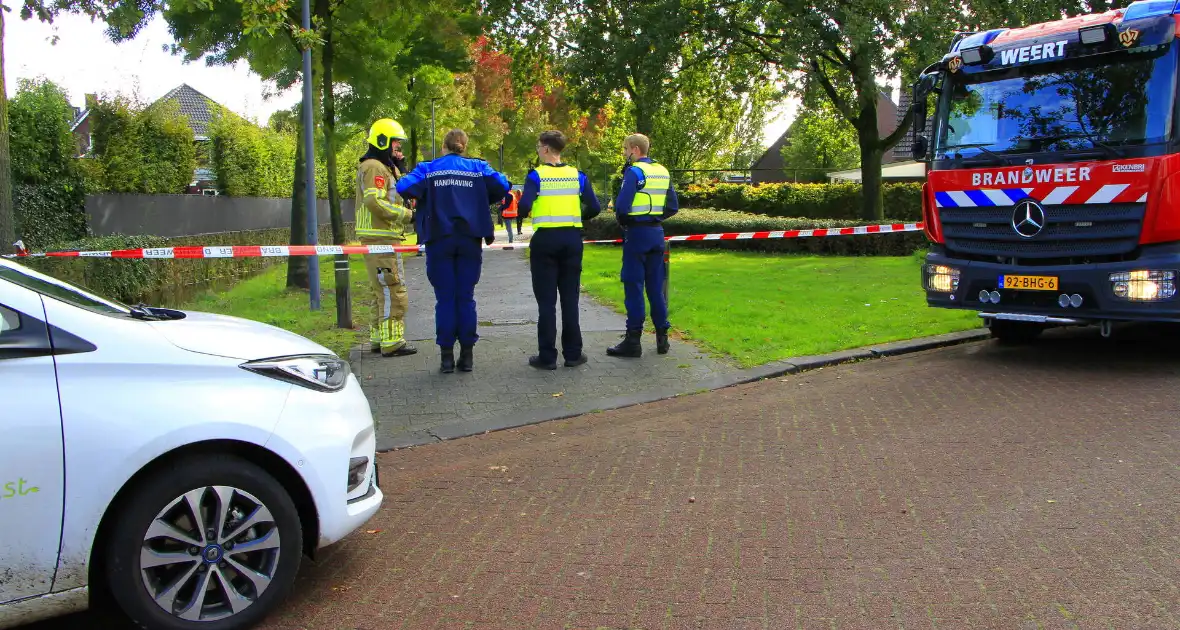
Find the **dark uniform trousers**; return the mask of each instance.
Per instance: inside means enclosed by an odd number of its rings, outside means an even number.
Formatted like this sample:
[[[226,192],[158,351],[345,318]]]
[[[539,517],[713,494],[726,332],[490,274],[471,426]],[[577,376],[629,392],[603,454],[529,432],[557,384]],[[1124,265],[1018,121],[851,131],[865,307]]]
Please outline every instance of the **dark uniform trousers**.
[[[669,328],[667,305],[664,300],[663,287],[665,281],[663,257],[664,251],[664,232],[661,224],[634,224],[625,230],[621,276],[624,287],[624,301],[627,314],[626,329],[631,330],[642,330],[646,318],[644,298],[645,289],[651,307],[651,319],[657,331]]]
[[[462,346],[473,346],[478,340],[478,321],[474,292],[481,275],[482,263],[482,242],[479,238],[456,234],[429,241],[426,245],[426,269],[428,278],[434,289],[436,300],[435,316],[436,330],[436,342],[440,347],[451,348],[457,339]]]
[[[536,228],[530,244],[530,265],[533,289],[538,305],[539,314],[537,326],[539,359],[544,363],[553,363],[557,360],[556,337],[556,308],[559,296],[562,314],[562,354],[566,360],[576,360],[582,353],[583,346],[580,328],[578,304],[583,255],[582,231],[575,227]]]

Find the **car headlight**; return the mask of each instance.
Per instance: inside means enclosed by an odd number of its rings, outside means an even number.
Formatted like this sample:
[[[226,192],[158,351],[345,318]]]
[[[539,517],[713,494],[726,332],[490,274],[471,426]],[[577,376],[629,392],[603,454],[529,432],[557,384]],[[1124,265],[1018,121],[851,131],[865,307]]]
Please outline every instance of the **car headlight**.
[[[306,355],[302,356],[281,357],[248,362],[241,365],[242,368],[253,372],[320,391],[337,391],[343,388],[350,373],[350,367],[347,361],[334,356],[324,355]]]

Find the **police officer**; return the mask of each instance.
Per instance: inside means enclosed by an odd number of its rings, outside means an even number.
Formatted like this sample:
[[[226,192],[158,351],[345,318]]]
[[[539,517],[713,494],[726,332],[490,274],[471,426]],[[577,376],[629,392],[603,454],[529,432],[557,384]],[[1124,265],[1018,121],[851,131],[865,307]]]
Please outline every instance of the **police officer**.
[[[402,126],[394,120],[386,118],[375,121],[369,132],[367,152],[360,159],[356,182],[356,233],[363,245],[398,245],[405,239],[405,227],[412,221],[413,211],[403,205],[396,193],[391,198],[390,190],[401,173],[399,168],[400,144],[406,137]],[[376,303],[370,323],[371,350],[387,357],[416,354],[417,349],[406,341],[404,319],[408,306],[408,301],[400,255],[392,253],[366,254],[364,259]]]
[[[589,360],[582,351],[578,304],[583,255],[582,230],[583,222],[593,218],[601,212],[600,204],[585,174],[561,161],[561,153],[566,145],[566,139],[560,131],[547,131],[540,134],[536,148],[541,164],[526,176],[519,208],[521,216],[530,216],[534,231],[530,244],[530,266],[534,293],[538,304],[538,354],[529,358],[528,365],[540,369],[555,370],[557,361],[556,338],[556,309],[559,293],[562,313],[562,352],[566,368],[585,364]]]
[[[470,372],[473,368],[473,347],[477,340],[477,316],[474,292],[482,267],[482,240],[490,245],[494,240],[494,229],[489,206],[502,200],[511,188],[510,181],[482,160],[463,157],[469,139],[463,130],[455,129],[447,133],[444,141],[445,155],[428,162],[419,163],[412,172],[398,180],[396,187],[398,194],[419,200],[415,221],[419,241],[425,244],[427,276],[435,291],[436,342],[440,347],[442,373],[453,373],[456,366],[453,347],[457,338],[461,347],[457,368]]]
[[[620,343],[607,349],[608,356],[638,357],[642,355],[641,338],[645,317],[644,289],[650,303],[652,321],[656,331],[658,354],[665,354],[669,351],[667,308],[663,295],[664,273],[663,259],[664,243],[662,221],[678,213],[678,201],[667,169],[649,158],[650,140],[642,134],[632,134],[623,141],[624,156],[628,164],[624,171],[623,182],[615,204],[616,217],[624,232],[623,255],[621,274],[627,315],[625,337]]]

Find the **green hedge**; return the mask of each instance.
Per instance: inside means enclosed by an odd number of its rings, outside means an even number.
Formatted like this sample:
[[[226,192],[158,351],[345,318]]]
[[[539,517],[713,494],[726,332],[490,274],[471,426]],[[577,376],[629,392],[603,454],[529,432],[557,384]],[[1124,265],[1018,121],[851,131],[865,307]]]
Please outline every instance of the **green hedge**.
[[[829,237],[727,241],[674,242],[672,248],[693,247],[763,251],[847,255],[907,255],[927,244],[922,232]],[[845,227],[864,225],[865,221],[777,217],[741,212],[700,208],[685,208],[664,223],[665,234],[669,236],[708,233],[766,231]],[[595,240],[620,238],[622,233],[612,213],[605,213],[586,224],[586,238]]]
[[[810,184],[782,183],[753,186],[737,184],[720,184],[705,186],[690,185],[684,191],[677,191],[681,207],[689,208],[713,208],[746,212],[776,217],[805,217],[817,219],[836,219],[859,220],[861,204],[861,186],[857,184]],[[889,219],[903,221],[917,221],[921,219],[921,185],[916,183],[884,184],[884,213]]]
[[[87,234],[87,218],[83,207],[84,199],[81,185],[71,185],[64,183],[58,185],[48,184],[37,185],[17,183],[13,187],[13,202],[17,236],[27,248],[38,250],[51,247],[55,244],[80,238]]]
[[[17,261],[42,272],[85,288],[96,294],[126,303],[146,303],[165,306],[179,306],[199,293],[208,290],[221,290],[273,264],[281,263],[286,259],[257,257],[221,259],[165,259],[143,260],[92,258],[30,258]],[[285,244],[289,242],[289,229],[282,228],[175,238],[117,235],[85,238],[59,245],[54,249],[67,251],[102,250],[203,245],[254,245]],[[331,232],[329,226],[322,226],[319,238],[321,243],[331,243]],[[345,230],[352,241],[353,224],[348,223]]]

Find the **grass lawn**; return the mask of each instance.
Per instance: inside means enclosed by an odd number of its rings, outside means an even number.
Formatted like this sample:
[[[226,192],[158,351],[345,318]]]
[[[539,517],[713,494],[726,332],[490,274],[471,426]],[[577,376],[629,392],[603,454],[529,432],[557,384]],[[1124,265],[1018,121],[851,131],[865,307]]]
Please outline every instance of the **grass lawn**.
[[[919,257],[825,257],[741,252],[677,249],[673,243],[670,276],[670,318],[674,331],[714,352],[728,354],[746,367],[795,356],[813,355],[880,343],[975,328],[982,325],[975,312],[928,308],[920,284]],[[621,247],[586,246],[582,281],[585,289],[601,301],[624,313],[623,292],[619,277]]]

